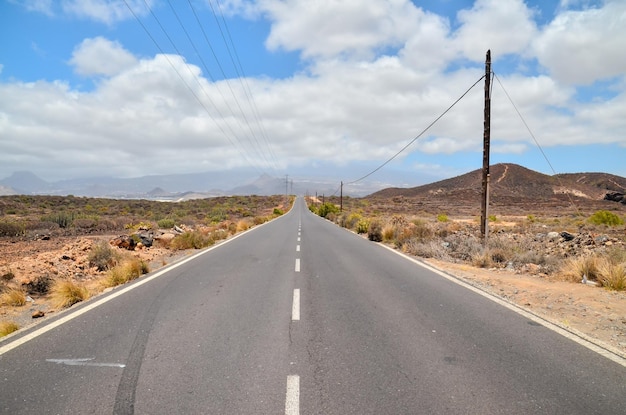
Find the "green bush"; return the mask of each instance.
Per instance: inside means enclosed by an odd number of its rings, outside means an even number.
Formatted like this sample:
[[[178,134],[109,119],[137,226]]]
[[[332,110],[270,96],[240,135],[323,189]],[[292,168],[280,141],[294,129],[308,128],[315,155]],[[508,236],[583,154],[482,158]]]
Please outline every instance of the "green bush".
[[[440,222],[448,222],[449,219],[447,215],[445,214],[439,214],[437,217],[437,221]]]
[[[331,203],[327,202],[326,202],[320,206],[317,211],[318,215],[325,218],[331,213],[335,214],[339,212],[339,208],[335,205]]]
[[[59,212],[54,214],[53,214],[42,217],[41,220],[44,222],[52,222],[58,224],[60,228],[67,228],[71,226],[75,218],[75,214],[72,212]]]
[[[356,226],[356,230],[358,234],[364,234],[368,232],[370,224],[369,220],[365,219],[360,219],[357,224]]]
[[[12,236],[10,237],[22,235],[25,233],[25,225],[14,221],[10,221],[2,220],[0,223],[0,236]]]
[[[284,214],[284,213],[281,209],[275,208],[273,210],[273,214],[277,216],[280,216]]]
[[[599,225],[616,226],[624,224],[624,220],[617,215],[611,212],[605,210],[601,210],[596,212],[588,219],[592,224]]]
[[[162,229],[169,229],[173,228],[176,224],[175,220],[170,218],[165,218],[158,221],[157,222],[158,227]]]

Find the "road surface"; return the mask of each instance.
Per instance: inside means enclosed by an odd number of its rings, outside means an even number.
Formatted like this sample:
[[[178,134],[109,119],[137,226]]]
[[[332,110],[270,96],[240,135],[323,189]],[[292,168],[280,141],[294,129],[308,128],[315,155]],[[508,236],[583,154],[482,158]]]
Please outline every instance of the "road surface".
[[[0,343],[0,414],[500,414],[626,414],[626,367],[568,339],[536,322],[359,236],[346,231],[308,212],[303,199],[297,199],[294,208],[286,215],[209,250],[90,301]]]

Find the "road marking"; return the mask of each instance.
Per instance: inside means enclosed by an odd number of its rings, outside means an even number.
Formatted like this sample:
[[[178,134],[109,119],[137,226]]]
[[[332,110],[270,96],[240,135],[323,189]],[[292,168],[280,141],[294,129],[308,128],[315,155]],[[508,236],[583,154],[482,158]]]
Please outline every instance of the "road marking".
[[[300,272],[300,260],[298,257],[295,261],[295,272]]]
[[[103,363],[93,362],[94,358],[78,358],[76,359],[46,359],[46,362],[48,362],[65,365],[74,366],[81,366],[104,367],[114,367],[123,368],[127,365],[118,363]]]
[[[292,314],[292,320],[295,321],[299,321],[300,319],[300,289],[294,289],[293,295]]]
[[[296,248],[296,252],[300,252],[300,245],[297,245]]]
[[[300,242],[301,240],[300,236],[299,238],[298,236],[297,241]]]
[[[299,375],[291,375],[287,377],[287,385],[285,407],[285,415],[299,415]]]

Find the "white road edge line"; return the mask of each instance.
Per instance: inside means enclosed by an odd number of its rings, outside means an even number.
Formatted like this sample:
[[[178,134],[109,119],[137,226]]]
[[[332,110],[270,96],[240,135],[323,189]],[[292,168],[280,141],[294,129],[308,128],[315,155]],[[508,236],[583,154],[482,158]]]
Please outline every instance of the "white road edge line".
[[[300,319],[300,289],[294,289],[293,295],[292,312],[292,321],[299,321]]]
[[[300,272],[300,260],[298,257],[295,261],[295,272]]]
[[[287,384],[285,406],[285,415],[299,415],[299,397],[300,393],[299,388],[299,375],[289,375],[287,378]]]
[[[478,294],[495,302],[569,339],[605,357],[614,362],[626,367],[626,358],[622,357],[619,352],[610,350],[597,344],[589,336],[571,329],[566,329],[539,316],[519,306],[510,303],[494,295],[480,289],[456,277],[450,275],[434,267],[419,261],[406,255],[405,254],[385,245],[380,244],[378,245],[410,261]]]
[[[228,239],[219,244],[204,250],[171,265],[155,273],[129,285],[115,292],[76,310],[69,309],[67,314],[63,317],[55,321],[14,340],[4,345],[0,347],[0,356],[9,351],[22,345],[35,338],[100,306],[167,273],[178,267],[183,265],[191,261],[240,237],[272,222],[270,221],[247,230]],[[279,220],[287,216],[286,214],[273,220]],[[14,333],[16,336],[20,334],[19,331]]]

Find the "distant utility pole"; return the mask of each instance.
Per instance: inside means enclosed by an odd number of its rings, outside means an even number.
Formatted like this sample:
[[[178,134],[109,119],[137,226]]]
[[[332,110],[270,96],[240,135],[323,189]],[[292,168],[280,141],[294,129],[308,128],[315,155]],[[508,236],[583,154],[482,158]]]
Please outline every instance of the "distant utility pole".
[[[488,227],[489,191],[490,171],[489,173],[490,161],[490,106],[491,102],[490,98],[491,74],[491,53],[489,49],[486,54],[485,73],[484,115],[484,140],[483,157],[482,180],[481,222],[481,234],[483,238],[483,243],[486,248],[487,245],[489,231]]]

